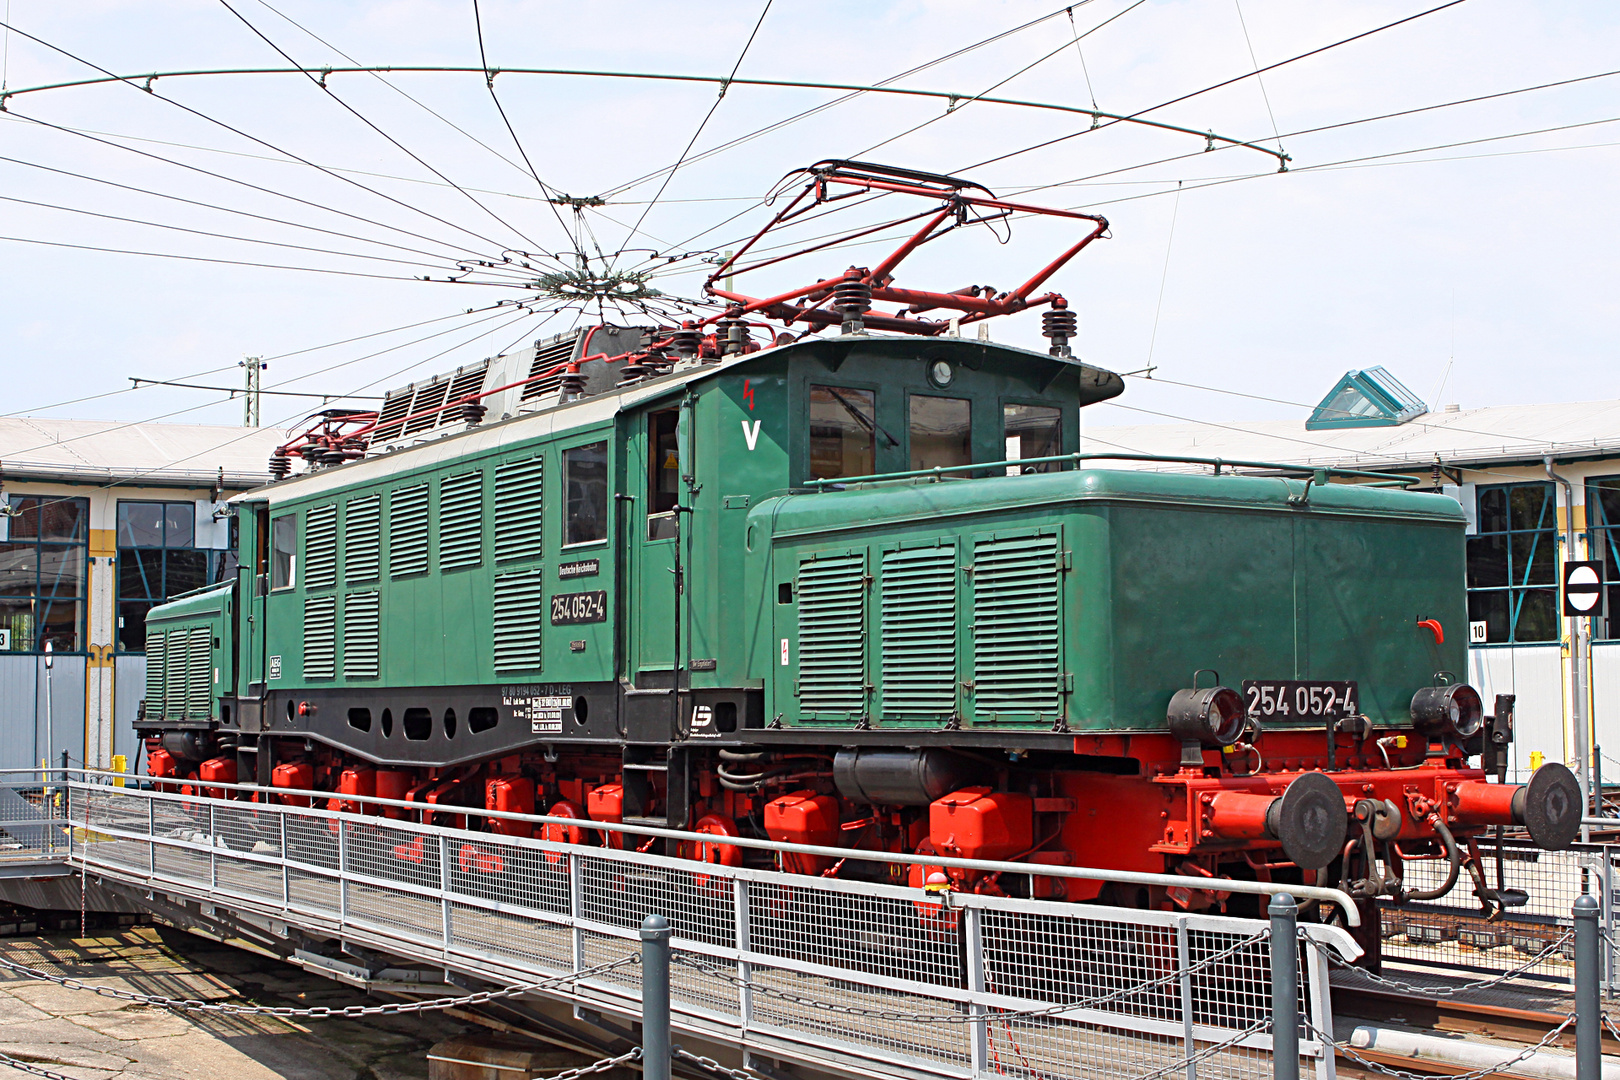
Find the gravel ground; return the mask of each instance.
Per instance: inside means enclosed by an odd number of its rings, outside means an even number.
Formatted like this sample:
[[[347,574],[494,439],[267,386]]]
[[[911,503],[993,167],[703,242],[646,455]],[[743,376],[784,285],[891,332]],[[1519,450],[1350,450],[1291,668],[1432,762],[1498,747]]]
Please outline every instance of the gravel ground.
[[[481,1030],[436,1012],[346,1019],[303,1020],[177,1012],[126,1002],[0,972],[0,1053],[82,1080],[109,1080],[114,1077],[189,1080],[426,1080],[428,1047],[444,1039]],[[379,1000],[268,956],[163,927],[132,927],[79,939],[64,935],[0,939],[0,956],[22,964],[96,984],[167,996],[215,1000],[245,998],[255,1004],[296,1006],[374,1004]],[[0,1079],[27,1074],[0,1067]]]

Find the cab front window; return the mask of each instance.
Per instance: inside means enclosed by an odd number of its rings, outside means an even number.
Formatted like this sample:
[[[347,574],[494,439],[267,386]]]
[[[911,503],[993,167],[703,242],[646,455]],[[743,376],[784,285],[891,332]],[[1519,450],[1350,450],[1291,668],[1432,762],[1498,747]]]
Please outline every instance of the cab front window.
[[[875,392],[868,390],[812,384],[809,389],[809,441],[811,478],[832,479],[868,475],[875,472],[875,443],[878,432],[875,420]]]

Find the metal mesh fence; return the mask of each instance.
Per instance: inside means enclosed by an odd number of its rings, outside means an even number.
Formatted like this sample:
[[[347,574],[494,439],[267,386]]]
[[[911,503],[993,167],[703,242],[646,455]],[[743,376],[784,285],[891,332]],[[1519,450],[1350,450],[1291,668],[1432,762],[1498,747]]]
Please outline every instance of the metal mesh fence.
[[[293,806],[190,799],[172,793],[81,785],[74,789],[75,859],[107,876],[304,925],[330,927],[398,955],[521,979],[591,969],[639,947],[641,921],[655,912],[670,920],[676,957],[671,990],[677,1021],[758,1046],[788,1046],[800,1059],[902,1064],[913,1073],[944,1077],[1092,1075],[1141,1080],[1170,1075],[1264,1079],[1270,1072],[1269,946],[1262,923],[1231,918],[1134,911],[970,895],[941,898],[902,887],[779,874],[642,854]],[[640,992],[638,968],[601,972],[556,996],[633,1013]],[[1300,997],[1318,1024],[1331,1017],[1304,977]],[[1349,939],[1340,931],[1308,925],[1303,931],[1319,944]],[[1312,1062],[1320,1062],[1321,1044],[1304,1041]]]
[[[1506,907],[1500,919],[1488,920],[1465,879],[1449,895],[1435,902],[1380,902],[1383,955],[1387,964],[1406,970],[1455,972],[1460,975],[1501,973],[1521,968],[1517,979],[1552,986],[1573,986],[1573,944],[1563,940],[1572,924],[1571,911],[1575,898],[1584,893],[1607,896],[1611,856],[1598,845],[1578,845],[1569,851],[1545,852],[1527,841],[1507,839],[1500,846],[1489,836],[1478,843],[1488,885],[1523,892],[1526,903]],[[1409,890],[1432,889],[1445,879],[1446,863],[1427,860],[1406,863],[1404,881]],[[1526,961],[1556,945],[1547,956],[1526,967]]]

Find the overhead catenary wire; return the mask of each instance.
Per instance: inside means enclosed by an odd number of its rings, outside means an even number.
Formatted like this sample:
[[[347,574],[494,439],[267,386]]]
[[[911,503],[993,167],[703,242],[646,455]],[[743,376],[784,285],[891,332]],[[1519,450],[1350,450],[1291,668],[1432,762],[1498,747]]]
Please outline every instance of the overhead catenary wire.
[[[139,86],[133,78],[118,75],[59,46],[12,26],[9,21],[5,24],[20,35],[75,62],[99,72],[108,79],[128,86],[158,99],[204,121],[317,170],[328,176],[473,237],[498,249],[505,246],[472,230],[376,190],[351,178],[327,169],[303,157],[189,106],[177,100]],[[462,248],[472,254],[478,254],[471,249]]]
[[[441,171],[430,164],[336,94],[324,80],[306,72],[306,77],[331,99],[382,138],[459,192],[481,210],[532,247],[540,246],[519,229],[491,210],[469,192],[462,188]],[[229,0],[219,0],[220,4],[247,27],[250,31],[290,64],[297,65],[297,61],[231,5]],[[489,238],[479,237],[492,244],[497,243]],[[390,196],[382,196],[398,203]],[[478,233],[463,229],[474,235]],[[496,245],[503,248],[508,245]]]
[[[1066,52],[1070,44],[1074,44],[1078,50],[1080,40],[1094,33],[1142,5],[1147,0],[1136,0],[1129,6],[1083,33],[1064,43],[998,81],[979,93],[963,99],[958,103],[953,102],[945,114],[933,117],[852,155],[858,159],[875,150],[890,144],[957,113],[962,108],[986,97],[993,91],[1062,53]],[[1091,0],[1080,0],[1075,6],[1081,6]]]
[[[487,286],[511,288],[510,283],[457,280],[450,277],[436,278],[377,274],[328,268],[269,263],[162,252],[145,251],[14,236],[0,236],[0,241],[30,244],[68,249],[245,267],[396,281],[408,281]]]
[[[137,148],[123,145],[89,133],[26,115],[9,113],[19,120],[68,134],[152,160],[275,197],[284,199],[310,208],[333,214],[464,253],[465,256],[478,257],[478,251],[403,228],[391,225],[357,214],[296,196]]]
[[[1040,142],[1030,146],[980,161],[956,171],[979,168],[1100,130],[1128,120],[1136,120],[1151,113],[1250,78],[1258,78],[1264,73],[1360,40],[1464,3],[1467,0],[1446,0],[1446,2],[1426,10],[1259,68],[1131,113],[1119,120],[1109,120],[1086,129]]]
[[[483,308],[474,308],[397,327],[279,354],[259,357],[260,362],[268,362],[364,340],[486,311],[507,305],[510,301],[503,301]],[[123,386],[114,390],[0,414],[0,419],[36,414],[71,405],[133,393],[138,387]],[[239,369],[240,363],[230,364],[177,376],[181,380],[187,380]],[[441,335],[429,336],[359,358],[363,360]],[[300,376],[276,385],[289,385],[306,376]],[[335,367],[346,366],[357,361],[344,361]]]
[[[495,89],[496,72],[489,68],[478,0],[472,0],[472,4],[480,61],[486,72],[486,86],[490,97],[523,161],[528,173],[539,187],[565,236],[569,238],[576,251],[581,246],[578,238],[569,228],[558,209],[554,192],[540,177],[509,118]]]
[[[766,0],[761,12],[728,77],[721,83],[719,92],[678,159],[666,174],[653,198],[644,208],[626,239],[627,243],[632,241],[647,217],[664,193],[675,174],[683,165],[687,156],[723,100],[730,84],[735,78],[775,0]]]
[[[518,171],[524,173],[523,167],[407,92],[378,72],[372,71],[372,77],[411,103]],[[265,0],[255,0],[263,7],[315,41],[357,66],[361,63],[346,52]],[[469,188],[487,194],[500,194],[498,193]]]
[[[833,99],[690,156],[686,164],[692,164],[848,102],[870,91],[857,88]],[[1064,12],[1065,8],[1059,8],[1011,28],[918,65],[873,84],[878,88],[888,87],[900,80],[912,76],[1038,25]],[[671,165],[600,192],[604,198],[610,198],[663,175]],[[663,200],[669,202],[691,200]]]
[[[1464,98],[1297,130],[1281,135],[1279,139],[1288,139],[1470,104],[1485,102],[1543,90],[1557,88],[1620,75],[1619,69]],[[1067,181],[1018,189],[1014,194],[1023,195],[1053,188],[1084,183],[1105,177],[1184,160],[1202,157],[1229,149],[1228,144],[1209,150],[1177,155],[1088,175]],[[1296,166],[1296,171],[1311,166]]]
[[[207,455],[214,455],[235,444],[258,435],[263,428],[244,428],[241,434],[214,445],[145,470],[96,486],[100,491],[134,483],[188,461]],[[416,361],[402,368],[373,380],[356,388],[350,393],[357,394],[379,383],[399,377],[403,373],[494,332],[487,330],[466,341],[458,343],[431,357]],[[303,409],[265,426],[273,428],[296,422],[299,417],[308,415]],[[155,421],[167,417],[155,417],[147,420],[133,421],[93,434],[97,435]],[[11,454],[24,453],[50,446],[56,446],[92,435],[73,437]],[[224,402],[206,402],[201,405],[178,411],[172,415],[194,411]],[[65,501],[73,496],[63,496],[43,502],[42,507]],[[527,329],[515,340],[520,340],[533,331]],[[340,400],[349,394],[334,395],[334,400]],[[534,313],[526,312],[531,318]]]
[[[447,268],[440,265],[386,256],[362,254],[258,238],[239,236],[95,211],[84,208],[0,195],[1,201],[158,229],[180,232],[203,237],[249,244],[255,244],[330,256],[430,269],[443,271]]]
[[[1241,7],[1241,0],[1234,0],[1234,4],[1251,61],[1255,69],[1255,75],[1278,145],[1279,151],[1283,151],[1283,145],[1276,119],[1263,78],[1260,73],[1258,61]]]
[[[75,179],[214,211],[356,241],[452,262],[457,261],[434,252],[319,227],[144,188],[86,174],[7,156],[0,156],[0,161]]]

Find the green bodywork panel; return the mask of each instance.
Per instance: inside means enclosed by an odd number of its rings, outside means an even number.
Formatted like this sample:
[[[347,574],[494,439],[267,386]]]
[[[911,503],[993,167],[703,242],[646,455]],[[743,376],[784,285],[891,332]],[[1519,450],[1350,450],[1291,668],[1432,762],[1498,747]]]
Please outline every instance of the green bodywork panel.
[[[1079,405],[1117,392],[1118,378],[1074,361],[985,342],[854,337],[812,341],[697,367],[639,385],[617,405],[602,394],[279,483],[237,498],[244,614],[235,692],[249,698],[267,690],[659,680],[679,665],[695,688],[761,686],[749,658],[759,627],[758,589],[748,586],[747,537],[751,512],[764,499],[805,483],[808,466],[807,388],[812,384],[875,390],[877,423],[896,436],[876,449],[876,468],[908,467],[906,411],[912,394],[945,392],[973,401],[971,436],[975,460],[1004,458],[1003,406],[1012,403],[1060,407],[1064,452],[1078,449]],[[564,452],[595,440],[608,443],[607,539],[565,546]],[[499,470],[537,457],[543,474],[539,542],[519,556],[498,559]],[[680,492],[679,538],[649,536],[649,425],[654,414],[673,410],[678,420]],[[475,472],[480,477],[483,517],[473,564],[445,568],[446,485]],[[297,571],[289,587],[274,589],[256,570],[263,530],[289,514],[297,520]],[[426,485],[425,534],[412,572],[394,573],[390,554],[402,544],[395,518],[398,494]],[[359,579],[348,575],[351,505],[375,498],[379,545],[376,573]],[[605,621],[558,625],[549,617],[554,598],[589,591],[606,592]],[[497,664],[501,611],[519,611],[539,650],[507,648],[505,665]],[[333,570],[310,584],[312,514],[327,515],[322,559]],[[928,367],[943,358],[955,372],[947,392],[929,382]],[[501,582],[532,574],[518,601],[500,596]],[[595,575],[562,578],[562,567],[596,560]],[[375,631],[355,632],[369,605],[377,612]],[[676,562],[683,571],[684,591],[676,601]],[[162,606],[150,618],[170,617]]]
[[[178,597],[150,611],[147,617],[147,720],[202,721],[218,716],[219,696],[232,692],[235,682],[236,644],[234,634],[235,583],[214,586]]]
[[[901,481],[769,500],[751,513],[750,580],[761,583],[747,609],[755,622],[750,670],[770,686],[767,709],[786,723],[870,721],[881,725],[1004,724],[1095,730],[1163,729],[1168,699],[1204,669],[1236,689],[1243,680],[1356,680],[1363,712],[1379,723],[1405,723],[1412,694],[1442,671],[1464,674],[1464,518],[1455,501],[1442,496],[1355,485],[1312,486],[1279,478],[1087,470],[939,483]],[[817,687],[828,672],[833,683],[866,688],[856,700]],[[1417,622],[1436,618],[1449,633],[1443,646]],[[804,699],[807,689],[832,706],[813,709]],[[928,558],[914,551],[931,545],[948,551]],[[797,583],[790,603],[782,586]]]

